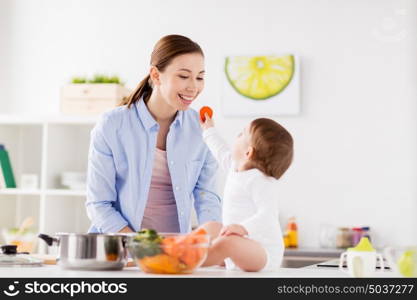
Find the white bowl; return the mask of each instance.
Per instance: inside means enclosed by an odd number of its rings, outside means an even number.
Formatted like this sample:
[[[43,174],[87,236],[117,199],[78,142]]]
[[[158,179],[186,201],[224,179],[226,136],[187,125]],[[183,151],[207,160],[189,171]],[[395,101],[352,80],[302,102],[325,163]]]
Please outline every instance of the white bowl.
[[[62,173],[61,174],[61,181],[85,181],[86,179],[86,173],[84,172],[64,172]]]

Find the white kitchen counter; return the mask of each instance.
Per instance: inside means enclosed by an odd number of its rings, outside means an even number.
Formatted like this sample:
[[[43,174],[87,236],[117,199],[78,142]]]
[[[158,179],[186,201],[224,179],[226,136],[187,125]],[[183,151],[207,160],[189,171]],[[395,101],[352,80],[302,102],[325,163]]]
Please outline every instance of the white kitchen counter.
[[[28,277],[32,278],[41,277],[56,278],[60,277],[71,278],[121,278],[125,277],[138,278],[161,277],[206,277],[225,278],[248,277],[252,278],[261,277],[345,277],[348,275],[335,268],[321,268],[317,267],[301,268],[283,268],[275,272],[247,272],[227,270],[221,267],[209,267],[197,269],[193,274],[181,275],[168,275],[148,274],[143,272],[137,267],[127,267],[120,271],[86,271],[64,270],[56,265],[45,265],[41,267],[14,267],[10,268],[0,267],[0,277],[17,278]]]

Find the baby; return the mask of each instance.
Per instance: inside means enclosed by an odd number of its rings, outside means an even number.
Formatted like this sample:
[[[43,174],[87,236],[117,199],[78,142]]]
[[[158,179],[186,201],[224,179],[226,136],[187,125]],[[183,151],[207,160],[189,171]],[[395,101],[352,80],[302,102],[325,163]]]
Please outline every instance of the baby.
[[[216,131],[212,119],[206,114],[204,123],[200,121],[203,131],[203,138],[222,169],[228,172],[225,187],[223,201],[223,224],[216,222],[208,222],[201,226],[211,235],[212,243],[203,266],[221,265],[225,263],[227,269],[233,269],[237,267],[245,271],[275,270],[280,267],[282,261],[284,249],[282,235],[278,217],[278,208],[277,201],[279,194],[277,187],[278,180],[290,166],[293,156],[293,140],[288,131],[275,121],[265,118],[260,118],[253,121],[238,136],[231,151]]]

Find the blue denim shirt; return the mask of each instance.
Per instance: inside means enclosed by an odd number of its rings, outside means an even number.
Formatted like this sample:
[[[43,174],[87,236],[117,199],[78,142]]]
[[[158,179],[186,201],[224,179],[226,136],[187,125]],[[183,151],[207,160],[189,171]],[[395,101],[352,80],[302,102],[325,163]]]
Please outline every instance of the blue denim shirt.
[[[92,131],[89,154],[87,182],[87,199],[86,204],[87,214],[92,223],[89,232],[100,232],[104,233],[117,232],[127,225],[136,231],[140,230],[140,226],[146,205],[151,181],[155,151],[159,126],[148,110],[144,101],[140,100],[129,109],[125,106],[118,107],[104,114]],[[198,119],[198,113],[191,109],[184,111],[179,111],[170,127],[166,142],[166,148],[169,171],[172,182],[181,233],[185,233],[191,230],[191,212],[194,204],[199,224],[212,220],[221,221],[221,199],[215,192],[215,175],[217,168],[217,163],[202,139],[202,134]]]

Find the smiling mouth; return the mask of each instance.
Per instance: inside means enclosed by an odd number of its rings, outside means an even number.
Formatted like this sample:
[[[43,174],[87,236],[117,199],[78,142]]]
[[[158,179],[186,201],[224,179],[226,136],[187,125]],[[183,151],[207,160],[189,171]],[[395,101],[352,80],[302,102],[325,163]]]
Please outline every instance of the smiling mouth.
[[[194,97],[192,96],[188,96],[180,94],[178,94],[181,99],[187,102],[189,102],[193,101]]]

